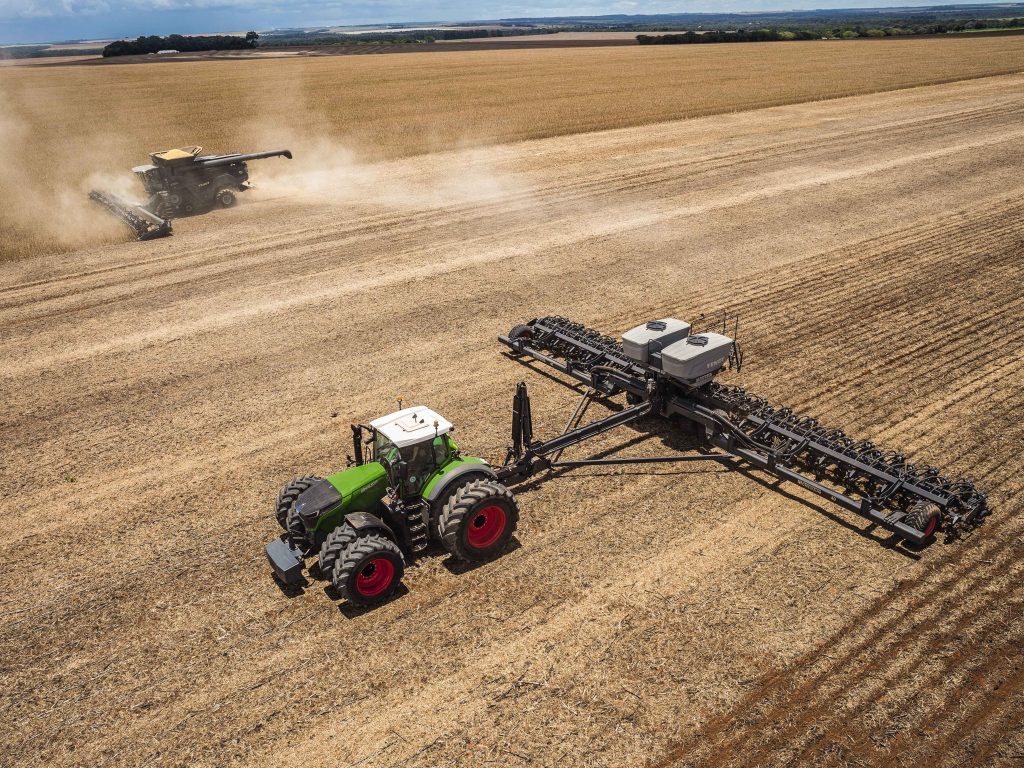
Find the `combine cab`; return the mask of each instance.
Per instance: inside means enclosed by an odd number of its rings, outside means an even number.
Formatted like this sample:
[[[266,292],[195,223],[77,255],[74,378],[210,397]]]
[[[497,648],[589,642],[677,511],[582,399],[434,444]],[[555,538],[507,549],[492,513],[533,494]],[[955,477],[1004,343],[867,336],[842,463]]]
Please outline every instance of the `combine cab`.
[[[193,146],[179,149],[173,149],[151,154],[151,163],[132,168],[150,197],[145,204],[131,203],[109,193],[94,191],[89,196],[116,215],[133,230],[139,240],[147,240],[172,234],[170,219],[207,211],[215,207],[230,207],[235,204],[237,194],[249,188],[247,161],[278,156],[293,158],[290,150],[278,150],[247,154],[201,155],[202,147]]]

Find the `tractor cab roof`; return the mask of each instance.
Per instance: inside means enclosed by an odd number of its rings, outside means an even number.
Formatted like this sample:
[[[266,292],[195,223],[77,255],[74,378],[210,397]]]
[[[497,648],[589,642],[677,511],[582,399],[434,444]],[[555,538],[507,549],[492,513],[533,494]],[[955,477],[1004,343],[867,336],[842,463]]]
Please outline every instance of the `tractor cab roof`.
[[[370,422],[371,427],[383,435],[398,448],[416,444],[450,432],[453,426],[449,421],[426,406],[414,406],[393,413]]]

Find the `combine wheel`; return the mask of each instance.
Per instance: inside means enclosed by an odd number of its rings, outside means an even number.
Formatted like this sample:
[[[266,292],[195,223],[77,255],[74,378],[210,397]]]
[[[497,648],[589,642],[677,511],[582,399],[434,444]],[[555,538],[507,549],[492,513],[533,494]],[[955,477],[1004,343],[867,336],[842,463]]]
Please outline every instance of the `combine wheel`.
[[[277,500],[275,515],[278,523],[283,529],[288,530],[287,520],[288,515],[299,495],[314,483],[322,479],[316,476],[302,476],[289,481],[279,492]]]
[[[368,606],[380,603],[387,599],[399,585],[404,574],[404,562],[400,550],[393,542],[381,535],[374,533],[356,539],[347,546],[334,564],[333,583],[338,592],[350,602],[359,606]]]
[[[232,207],[236,201],[235,193],[230,189],[226,188],[219,191],[216,196],[217,203],[222,207],[227,208]]]
[[[349,524],[345,523],[328,534],[320,549],[318,564],[320,572],[324,577],[331,579],[336,562],[346,548],[359,537],[357,533]]]
[[[923,532],[925,537],[929,537],[934,534],[940,521],[940,510],[937,505],[922,500],[914,503],[911,508],[905,520],[906,524]]]
[[[501,483],[489,479],[473,481],[458,489],[449,499],[443,508],[439,523],[442,542],[447,550],[460,559],[470,561],[484,560],[498,554],[508,546],[518,522],[518,506],[512,493]]]

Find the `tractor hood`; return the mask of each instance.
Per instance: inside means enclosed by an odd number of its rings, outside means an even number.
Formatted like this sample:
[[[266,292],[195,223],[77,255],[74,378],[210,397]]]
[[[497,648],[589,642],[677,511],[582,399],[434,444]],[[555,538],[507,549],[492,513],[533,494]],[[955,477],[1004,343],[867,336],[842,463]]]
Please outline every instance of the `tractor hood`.
[[[379,462],[369,462],[334,474],[323,480],[316,482],[300,495],[296,503],[296,510],[307,530],[317,529],[326,521],[329,529],[335,525],[340,515],[370,507],[384,495],[387,483],[385,469]]]
[[[385,478],[384,466],[374,460],[364,464],[347,469],[329,476],[327,480],[341,496],[347,500],[356,495],[370,485],[375,485]]]

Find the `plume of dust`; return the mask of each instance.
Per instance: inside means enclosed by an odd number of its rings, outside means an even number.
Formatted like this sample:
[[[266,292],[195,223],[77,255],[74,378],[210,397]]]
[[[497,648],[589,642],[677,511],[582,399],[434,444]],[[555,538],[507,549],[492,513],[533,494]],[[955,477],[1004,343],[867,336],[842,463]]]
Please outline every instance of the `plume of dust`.
[[[120,223],[88,198],[88,191],[98,184],[107,184],[132,195],[130,178],[89,172],[91,162],[100,165],[104,162],[101,151],[89,151],[90,143],[84,138],[72,154],[73,162],[41,141],[31,119],[22,109],[14,96],[0,88],[0,261],[124,239],[127,232]]]
[[[294,154],[294,160],[260,167],[252,172],[261,197],[286,197],[295,201],[333,205],[365,205],[398,208],[420,209],[502,201],[529,194],[529,185],[526,178],[499,167],[504,154],[497,148],[474,147],[384,161],[366,162],[360,160],[356,152],[337,141],[324,138],[304,139],[275,136],[272,140],[263,139],[261,145],[290,148]]]

